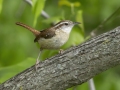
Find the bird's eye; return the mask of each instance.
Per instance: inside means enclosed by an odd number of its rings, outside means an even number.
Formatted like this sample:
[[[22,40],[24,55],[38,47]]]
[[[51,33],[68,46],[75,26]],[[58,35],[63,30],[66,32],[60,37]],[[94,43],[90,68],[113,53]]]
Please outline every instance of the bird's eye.
[[[66,27],[68,24],[69,23],[65,23]]]

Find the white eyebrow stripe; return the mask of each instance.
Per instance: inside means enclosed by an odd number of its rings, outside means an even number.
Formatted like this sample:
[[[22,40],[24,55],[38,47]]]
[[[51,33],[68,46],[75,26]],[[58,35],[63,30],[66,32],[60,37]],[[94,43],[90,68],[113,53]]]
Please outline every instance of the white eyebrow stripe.
[[[55,28],[59,27],[64,24],[69,22],[61,22],[57,24],[56,23]]]

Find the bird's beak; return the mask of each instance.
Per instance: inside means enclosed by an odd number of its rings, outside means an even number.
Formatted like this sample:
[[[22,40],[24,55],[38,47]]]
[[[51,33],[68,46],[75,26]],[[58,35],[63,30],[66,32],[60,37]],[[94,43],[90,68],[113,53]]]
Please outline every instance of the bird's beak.
[[[81,24],[80,22],[74,22],[74,25]]]

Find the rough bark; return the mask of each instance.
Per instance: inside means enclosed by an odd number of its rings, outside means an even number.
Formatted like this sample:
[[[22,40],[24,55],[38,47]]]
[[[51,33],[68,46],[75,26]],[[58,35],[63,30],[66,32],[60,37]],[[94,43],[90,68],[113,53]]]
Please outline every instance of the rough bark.
[[[40,66],[36,72],[33,66],[17,75],[12,78],[4,83],[0,85],[0,90],[64,90],[75,85],[81,84],[85,82],[96,75],[106,70],[115,66],[120,65],[120,26],[109,32],[105,33],[93,38],[82,44],[78,46],[70,48],[71,49],[66,50],[63,54],[59,54],[46,60],[42,62],[40,62]]]

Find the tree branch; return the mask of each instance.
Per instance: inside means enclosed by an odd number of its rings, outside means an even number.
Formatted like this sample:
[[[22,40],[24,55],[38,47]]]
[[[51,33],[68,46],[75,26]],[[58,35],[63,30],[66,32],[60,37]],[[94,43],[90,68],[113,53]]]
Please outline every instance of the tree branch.
[[[64,90],[75,85],[81,84],[85,82],[96,75],[103,72],[104,71],[115,66],[120,65],[120,27],[118,27],[113,30],[109,32],[105,33],[93,38],[90,40],[78,46],[70,48],[71,49],[66,50],[63,54],[59,54],[46,60],[42,62],[40,62],[40,67],[38,67],[38,71],[36,72],[33,66],[17,75],[4,83],[0,85],[0,90]]]

